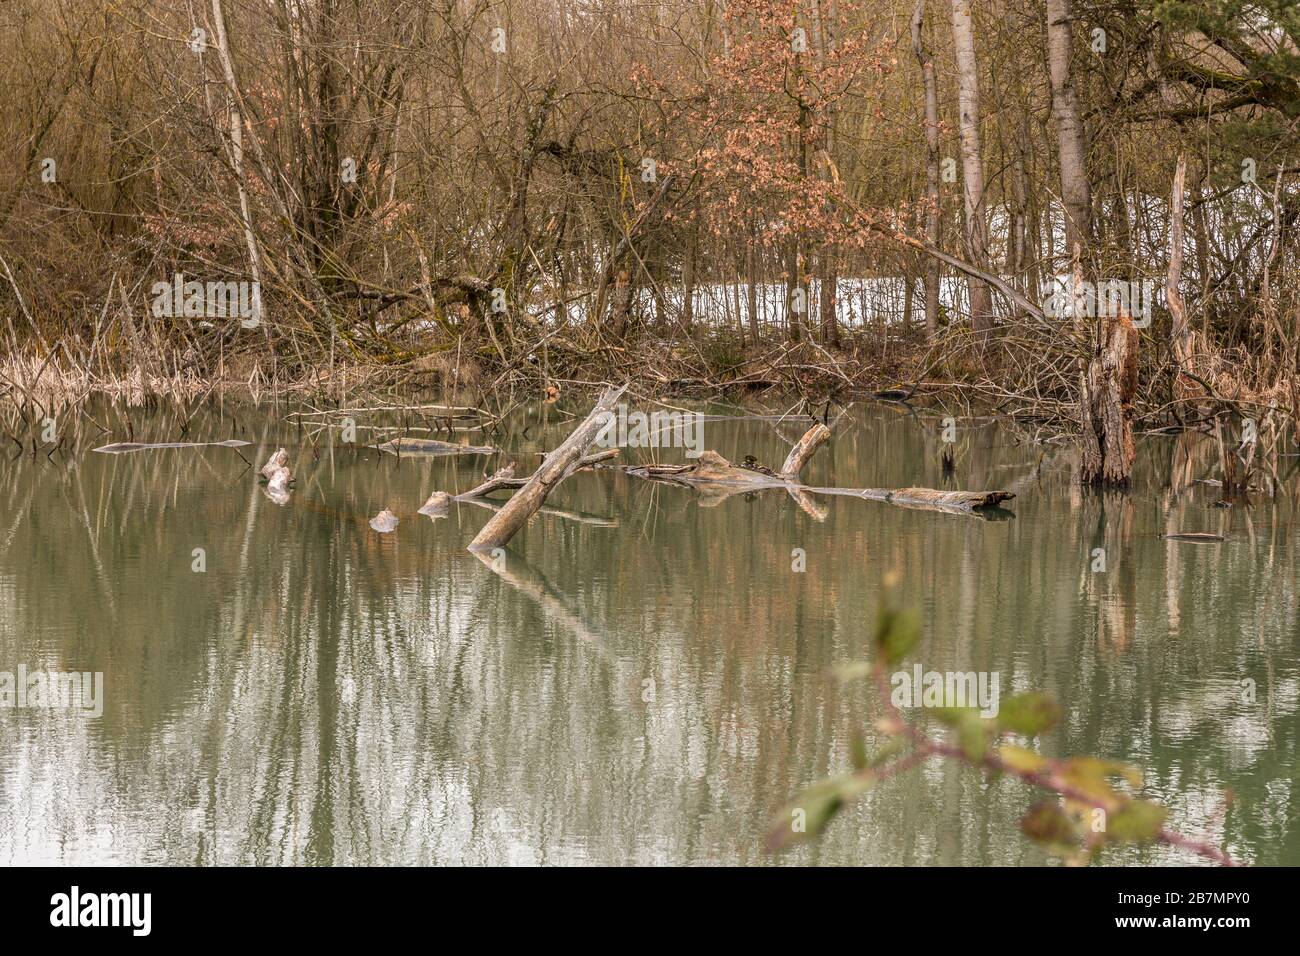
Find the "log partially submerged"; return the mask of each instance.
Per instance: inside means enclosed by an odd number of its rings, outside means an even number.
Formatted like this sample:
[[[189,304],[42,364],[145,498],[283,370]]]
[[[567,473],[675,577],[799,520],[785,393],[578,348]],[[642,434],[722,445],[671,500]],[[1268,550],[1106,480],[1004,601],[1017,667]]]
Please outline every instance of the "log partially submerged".
[[[92,450],[96,452],[108,454],[118,454],[149,450],[212,447],[223,447],[236,448],[251,445],[249,441],[230,439],[217,442],[184,442],[140,443],[130,442],[109,444]]]
[[[969,491],[945,491],[921,488],[882,489],[804,488],[808,493],[847,496],[879,501],[910,508],[968,513],[997,506],[1002,502],[1017,497],[1014,493],[1006,491],[973,492]]]
[[[539,509],[556,485],[579,467],[585,454],[607,424],[613,407],[627,387],[606,389],[588,416],[558,448],[551,452],[515,495],[490,519],[468,547],[472,551],[485,551],[505,545]]]
[[[830,495],[856,497],[911,508],[967,514],[975,514],[1016,497],[1009,491],[944,491],[921,488],[887,489],[859,489],[816,487],[800,483],[799,474],[807,462],[830,435],[830,430],[820,423],[810,428],[793,447],[780,472],[734,465],[715,451],[704,451],[694,463],[679,465],[653,464],[626,468],[626,474],[645,479],[680,484],[695,488],[710,496],[711,505],[733,494],[774,488],[786,490],[807,513],[819,520],[825,515],[812,506],[808,495]]]
[[[823,424],[819,423],[811,426],[792,448],[779,472],[780,476],[787,480],[796,481],[804,465],[815,453],[818,449],[831,435],[830,429]]]
[[[372,447],[391,454],[446,455],[484,455],[495,454],[497,449],[490,446],[475,446],[446,442],[438,440],[402,436]]]
[[[516,464],[512,463],[497,470],[483,482],[467,491],[450,497],[452,501],[463,502],[483,498],[495,491],[503,489],[516,489],[524,487],[531,478],[515,477]],[[594,454],[581,457],[572,471],[579,471],[596,464],[618,456],[619,451],[616,447]],[[542,453],[544,458],[547,453]]]

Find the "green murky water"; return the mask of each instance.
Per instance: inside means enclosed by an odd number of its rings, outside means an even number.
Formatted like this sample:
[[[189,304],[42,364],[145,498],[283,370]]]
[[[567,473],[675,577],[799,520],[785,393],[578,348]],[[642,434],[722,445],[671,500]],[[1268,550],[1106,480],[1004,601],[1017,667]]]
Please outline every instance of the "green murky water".
[[[930,670],[998,671],[1002,690],[1047,689],[1063,703],[1063,725],[1042,742],[1051,754],[1088,753],[1132,761],[1145,771],[1147,794],[1169,804],[1175,826],[1209,833],[1243,861],[1300,864],[1300,626],[1294,498],[1218,511],[1212,490],[1185,479],[1209,471],[1213,450],[1201,440],[1146,439],[1131,496],[1086,496],[1072,485],[1069,450],[1032,446],[1006,424],[960,422],[955,487],[1016,490],[1012,518],[984,520],[825,497],[821,522],[780,491],[715,500],[606,471],[573,475],[511,546],[501,575],[463,550],[491,512],[464,503],[436,522],[415,512],[432,490],[464,491],[500,461],[479,457],[403,459],[329,441],[285,422],[285,410],[226,404],[196,413],[183,440],[247,439],[255,445],[101,455],[90,450],[111,441],[182,440],[176,413],[133,411],[96,409],[111,436],[76,418],[58,455],[0,462],[0,669],[103,672],[103,716],[36,708],[0,710],[0,863],[761,863],[768,819],[799,786],[847,767],[850,733],[880,713],[863,686],[835,684],[827,670],[866,656],[883,573],[900,570],[902,599],[921,610],[925,633],[914,659]],[[836,821],[823,840],[780,859],[831,864],[1018,864],[1045,859],[1018,834],[1017,820],[1035,798],[1022,784],[932,762],[870,792]],[[816,485],[941,487],[937,421],[879,405],[853,411],[805,474]],[[705,446],[778,465],[799,426],[708,421]],[[540,406],[515,416],[490,439],[518,454],[555,446],[573,419]],[[288,445],[298,478],[288,505],[271,502],[240,455],[259,466],[278,444]],[[1115,863],[1189,860],[1174,849],[1115,851]],[[1162,531],[1226,532],[1218,545],[1168,543]],[[394,534],[372,532],[367,520],[385,507],[402,519]],[[680,449],[629,453],[681,461]],[[806,571],[792,571],[794,548],[806,552]],[[1093,572],[1095,548],[1105,548],[1106,571]],[[1219,814],[1224,790],[1237,798]]]

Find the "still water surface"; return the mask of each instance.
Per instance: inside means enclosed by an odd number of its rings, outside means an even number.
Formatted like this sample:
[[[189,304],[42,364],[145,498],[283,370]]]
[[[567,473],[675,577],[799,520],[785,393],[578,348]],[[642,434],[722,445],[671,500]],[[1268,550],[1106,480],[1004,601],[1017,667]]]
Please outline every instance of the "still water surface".
[[[1001,521],[931,513],[827,497],[821,522],[780,491],[710,501],[685,488],[648,484],[608,470],[574,475],[512,544],[500,575],[463,550],[491,511],[464,503],[437,521],[415,513],[432,490],[465,491],[501,459],[393,457],[296,428],[277,407],[208,406],[192,418],[185,441],[252,440],[241,454],[258,466],[277,445],[288,446],[298,479],[287,506],[271,502],[237,450],[206,447],[103,456],[90,449],[120,439],[128,413],[135,441],[181,440],[176,413],[96,408],[111,436],[79,419],[61,453],[0,463],[0,669],[103,671],[105,710],[97,720],[58,710],[0,710],[0,862],[237,864],[762,863],[769,818],[800,786],[847,767],[850,734],[880,714],[864,686],[836,684],[827,671],[866,656],[883,574],[900,571],[902,600],[920,609],[925,633],[913,658],[930,670],[998,671],[1003,692],[1047,689],[1063,704],[1063,725],[1041,742],[1050,754],[1087,753],[1135,762],[1180,829],[1208,833],[1245,862],[1300,865],[1300,679],[1295,498],[1215,510],[1213,490],[1188,480],[1210,472],[1213,450],[1199,438],[1144,440],[1134,491],[1125,497],[1083,494],[1072,484],[1070,450],[1033,445],[1007,423],[961,421],[955,483],[940,477],[938,419],[876,404],[852,410],[804,474],[816,486],[1006,488],[1019,494]],[[1024,864],[1046,859],[1018,834],[1017,819],[1036,798],[1021,784],[934,762],[883,785],[841,814],[823,840],[778,859],[826,864]],[[777,466],[802,426],[709,420],[704,446]],[[535,407],[489,437],[518,456],[555,446],[575,421],[558,408]],[[1116,863],[1193,862],[1175,850],[1114,851]],[[1162,541],[1165,531],[1223,531],[1222,545]],[[394,534],[374,533],[367,520],[385,507],[402,519]],[[683,460],[680,449],[630,450],[624,460]],[[794,548],[806,552],[806,572],[792,571]],[[1105,548],[1106,571],[1093,572],[1096,548]]]

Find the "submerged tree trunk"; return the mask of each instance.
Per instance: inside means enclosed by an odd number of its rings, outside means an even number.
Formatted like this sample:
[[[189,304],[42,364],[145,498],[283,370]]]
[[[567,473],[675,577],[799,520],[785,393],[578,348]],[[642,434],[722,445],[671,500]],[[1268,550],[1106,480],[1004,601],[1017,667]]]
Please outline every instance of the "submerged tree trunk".
[[[952,20],[958,79],[960,141],[964,187],[965,240],[967,256],[972,265],[982,269],[988,268],[987,231],[980,126],[980,92],[970,0],[952,0]],[[978,340],[983,343],[992,327],[992,298],[988,284],[970,277],[968,283],[972,329]]]

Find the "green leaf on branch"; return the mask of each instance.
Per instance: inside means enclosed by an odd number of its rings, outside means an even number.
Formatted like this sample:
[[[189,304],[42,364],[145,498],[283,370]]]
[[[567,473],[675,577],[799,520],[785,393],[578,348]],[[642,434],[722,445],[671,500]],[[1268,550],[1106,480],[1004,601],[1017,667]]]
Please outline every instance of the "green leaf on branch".
[[[1103,806],[1108,806],[1120,799],[1109,782],[1110,778],[1121,778],[1134,787],[1141,787],[1141,774],[1138,769],[1128,764],[1089,757],[1076,757],[1064,762],[1061,767],[1061,775],[1066,784]]]
[[[1167,809],[1149,801],[1134,799],[1125,801],[1122,805],[1108,815],[1106,827],[1107,840],[1117,842],[1146,843],[1154,841],[1159,835],[1167,817]]]
[[[998,748],[998,754],[1003,763],[1012,770],[1024,773],[1039,773],[1050,767],[1050,762],[1042,756],[1030,750],[1010,744],[1005,744]]]
[[[981,762],[987,754],[989,744],[996,731],[996,724],[994,720],[981,717],[979,709],[973,708],[946,707],[934,709],[935,717],[953,729],[956,740],[966,758],[973,762]]]
[[[1060,717],[1060,708],[1050,695],[1040,692],[1030,692],[1009,697],[1000,703],[997,719],[999,729],[1026,736],[1033,737],[1049,730],[1056,725]]]
[[[870,773],[860,772],[834,777],[814,784],[803,791],[779,812],[770,825],[767,840],[768,849],[777,851],[817,837],[844,804],[869,789],[876,780]]]
[[[1078,844],[1076,831],[1073,823],[1058,803],[1048,799],[1035,805],[1023,817],[1020,824],[1022,832],[1030,839],[1057,855],[1068,855],[1076,852]]]
[[[879,613],[875,642],[882,654],[886,663],[892,666],[902,660],[915,645],[920,635],[919,617],[915,611],[884,609]]]
[[[867,763],[868,767],[875,768],[880,766],[888,761],[901,752],[907,747],[908,743],[904,738],[896,737],[888,740],[871,756]]]

